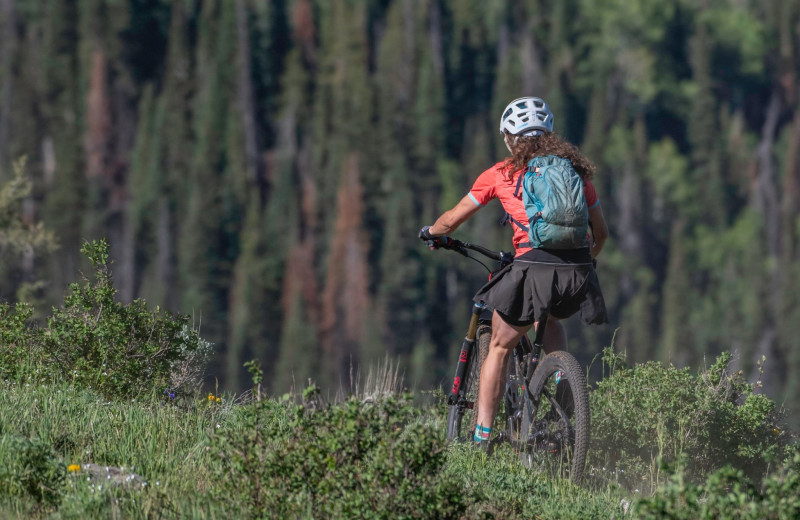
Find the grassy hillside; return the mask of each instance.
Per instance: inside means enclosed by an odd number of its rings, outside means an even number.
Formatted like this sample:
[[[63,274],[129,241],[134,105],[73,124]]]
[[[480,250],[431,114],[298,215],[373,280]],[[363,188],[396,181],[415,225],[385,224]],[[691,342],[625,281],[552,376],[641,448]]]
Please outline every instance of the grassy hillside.
[[[725,457],[709,462],[701,472],[686,447],[673,458],[663,453],[674,448],[655,436],[636,453],[623,451],[631,447],[604,445],[603,394],[627,388],[619,373],[607,378],[593,393],[594,438],[588,480],[581,486],[523,469],[512,450],[502,447],[491,456],[462,445],[447,445],[443,439],[445,406],[435,397],[431,406],[415,406],[406,394],[366,392],[329,405],[312,386],[300,396],[258,400],[245,396],[237,403],[227,396],[197,395],[172,398],[160,393],[128,400],[109,400],[96,392],[66,384],[3,383],[0,422],[0,516],[14,518],[220,518],[243,517],[288,518],[606,518],[620,517],[697,518],[711,504],[714,518],[721,511],[740,518],[789,518],[800,511],[800,455],[788,464],[762,468],[769,478],[759,487],[760,475],[745,476],[753,467],[722,466]],[[648,404],[626,410],[636,416],[632,426],[647,430]],[[781,460],[785,447],[770,437],[760,452]],[[623,370],[626,381],[659,371],[652,365]],[[648,448],[675,464],[661,468],[655,458],[640,468]],[[120,485],[113,482],[115,467],[123,472]],[[704,373],[688,380],[699,389]],[[660,367],[662,375],[674,375],[675,369]],[[730,425],[744,435],[744,423]],[[632,446],[637,432],[628,430]],[[616,465],[600,465],[613,457]],[[110,477],[101,472],[108,465]],[[677,432],[664,432],[674,439]]]
[[[623,493],[612,489],[581,488],[524,470],[510,450],[500,450],[491,457],[463,446],[447,446],[444,441],[441,407],[421,410],[402,397],[387,397],[373,403],[354,399],[317,411],[277,399],[235,406],[226,398],[176,404],[152,399],[145,402],[110,402],[93,392],[65,386],[4,384],[0,409],[0,500],[3,517],[83,518],[88,517],[146,518],[150,517],[225,518],[254,515],[269,517],[387,517],[432,518],[445,517],[550,518],[607,516],[622,511],[619,506]],[[68,465],[89,463],[119,467],[142,477],[147,484],[114,485],[81,470],[69,472]]]

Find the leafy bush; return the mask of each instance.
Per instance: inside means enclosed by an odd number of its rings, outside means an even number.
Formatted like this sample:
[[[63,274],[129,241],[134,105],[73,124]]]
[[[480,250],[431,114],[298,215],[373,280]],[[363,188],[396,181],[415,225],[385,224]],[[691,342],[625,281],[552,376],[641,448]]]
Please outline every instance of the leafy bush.
[[[389,397],[365,403],[353,398],[332,407],[321,406],[313,388],[305,394],[305,407],[266,401],[254,403],[240,410],[240,424],[220,430],[212,443],[214,456],[222,461],[215,481],[220,482],[219,497],[247,516],[281,518],[309,517],[340,518],[458,518],[465,508],[462,491],[453,478],[445,478],[440,473],[445,456],[441,429],[419,422],[420,413],[407,398]]]
[[[698,481],[704,479],[710,472],[729,464],[756,479],[760,479],[766,468],[766,461],[778,455],[783,436],[777,424],[777,415],[774,402],[765,396],[755,393],[754,385],[745,381],[740,372],[732,373],[729,369],[731,354],[722,354],[711,367],[695,376],[687,369],[678,369],[654,361],[628,368],[620,356],[607,349],[602,361],[611,368],[612,374],[598,383],[597,389],[590,394],[592,413],[592,448],[590,452],[590,473],[604,467],[615,474],[616,479],[629,486],[638,488],[649,483],[652,490],[658,483],[659,461],[677,461],[685,455],[692,463],[685,471],[686,477]]]
[[[109,247],[105,240],[86,242],[81,250],[90,260],[95,269],[95,280],[70,284],[63,308],[54,309],[41,338],[43,348],[51,360],[47,368],[59,372],[79,385],[95,388],[109,397],[129,397],[171,386],[174,366],[202,351],[198,335],[187,327],[188,317],[157,310],[153,312],[148,310],[143,300],[135,300],[126,306],[114,300],[116,293],[108,263]]]
[[[753,485],[741,470],[725,467],[710,474],[703,484],[694,484],[687,481],[684,475],[684,469],[679,469],[664,486],[660,487],[653,496],[640,499],[635,506],[634,515],[639,518],[706,519],[729,518],[760,520],[767,519],[800,519],[800,452],[796,451],[776,471],[764,478],[760,489]]]
[[[57,501],[65,476],[65,467],[55,456],[51,447],[40,441],[33,441],[16,435],[6,434],[0,436],[0,497],[12,497],[31,498],[40,503],[53,503]]]
[[[186,318],[177,318],[184,320],[179,337],[178,351],[170,366],[170,380],[169,389],[164,390],[166,395],[174,395],[178,389],[189,393],[200,390],[207,365],[213,353],[213,343],[201,338],[194,329],[185,323]]]
[[[82,387],[94,388],[108,397],[130,397],[166,389],[171,396],[178,390],[194,391],[202,381],[203,373],[213,345],[201,339],[188,323],[188,317],[159,310],[149,311],[144,300],[135,300],[126,306],[115,301],[116,291],[108,264],[109,246],[105,240],[85,243],[81,251],[89,258],[95,270],[94,280],[70,284],[63,307],[54,309],[44,329],[32,328],[26,324],[32,313],[30,306],[19,304],[14,307],[0,302],[0,375],[20,380],[43,379],[48,378],[53,381],[65,380]]]
[[[33,310],[29,305],[20,302],[14,306],[0,301],[0,378],[15,378],[29,367],[34,360],[30,358],[35,352],[33,345],[34,332],[27,326],[27,320],[31,317]]]

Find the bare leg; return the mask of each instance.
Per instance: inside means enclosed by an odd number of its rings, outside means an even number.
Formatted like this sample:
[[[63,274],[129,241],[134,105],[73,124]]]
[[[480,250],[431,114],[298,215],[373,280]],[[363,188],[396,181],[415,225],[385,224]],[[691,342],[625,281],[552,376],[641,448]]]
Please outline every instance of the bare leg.
[[[522,336],[529,330],[531,326],[520,327],[509,324],[502,319],[495,310],[492,321],[492,335],[488,355],[481,370],[479,386],[478,407],[478,424],[488,428],[491,428],[505,385],[506,368],[510,355]]]

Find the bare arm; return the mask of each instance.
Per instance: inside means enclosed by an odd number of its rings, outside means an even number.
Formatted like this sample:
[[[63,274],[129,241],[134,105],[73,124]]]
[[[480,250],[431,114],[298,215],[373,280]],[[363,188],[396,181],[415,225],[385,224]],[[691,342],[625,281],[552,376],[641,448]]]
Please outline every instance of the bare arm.
[[[478,206],[469,196],[465,196],[456,206],[442,214],[428,230],[431,235],[437,236],[450,234],[454,231],[464,222],[479,210],[481,206]]]
[[[589,218],[592,228],[593,242],[591,245],[591,255],[593,259],[600,253],[609,234],[608,228],[601,207],[598,205],[593,208],[589,209]]]

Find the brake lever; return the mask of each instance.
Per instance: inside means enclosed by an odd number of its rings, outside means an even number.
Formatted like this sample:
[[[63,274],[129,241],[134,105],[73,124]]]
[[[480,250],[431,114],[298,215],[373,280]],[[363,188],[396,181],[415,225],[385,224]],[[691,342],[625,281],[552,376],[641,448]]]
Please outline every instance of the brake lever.
[[[514,257],[513,254],[508,253],[501,250],[500,255],[500,260],[503,265],[507,265],[513,262]]]

